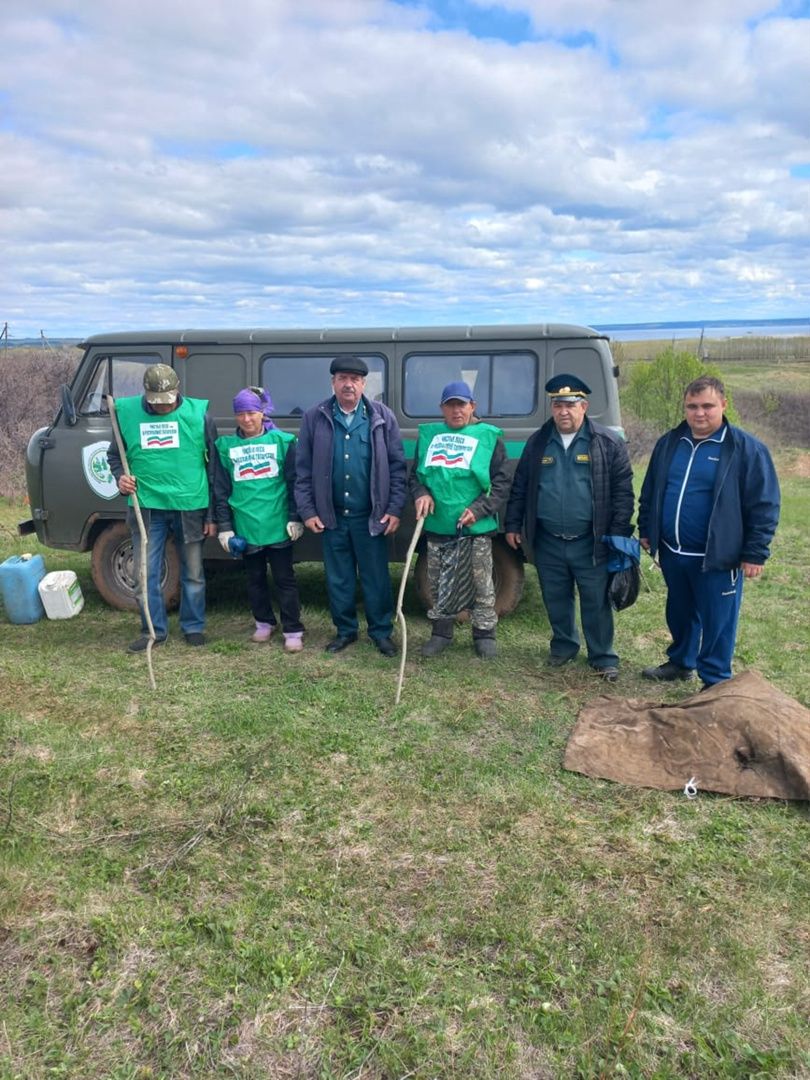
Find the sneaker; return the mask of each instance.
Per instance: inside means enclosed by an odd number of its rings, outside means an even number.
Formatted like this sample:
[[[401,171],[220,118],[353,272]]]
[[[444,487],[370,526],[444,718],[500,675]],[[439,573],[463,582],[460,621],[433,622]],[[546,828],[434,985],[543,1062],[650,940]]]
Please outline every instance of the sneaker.
[[[617,683],[619,676],[619,672],[618,668],[611,666],[599,668],[593,669],[598,676],[604,681],[610,683]]]
[[[147,649],[150,639],[147,635],[142,635],[129,644],[126,651],[129,653],[136,653],[144,651]],[[167,637],[151,639],[153,647],[159,646],[166,642]]]
[[[685,668],[670,661],[668,661],[660,665],[646,668],[642,670],[641,674],[643,678],[654,681],[684,681],[692,679],[695,673],[693,669]]]
[[[290,633],[284,633],[284,653],[296,653],[303,650],[303,632],[292,632]]]
[[[261,622],[257,620],[255,623],[255,630],[250,639],[251,642],[258,643],[264,643],[269,641],[275,629],[275,624]]]
[[[200,632],[194,632],[190,633],[186,633],[184,636],[186,644],[190,646],[204,646],[206,643],[206,639],[204,634]]]

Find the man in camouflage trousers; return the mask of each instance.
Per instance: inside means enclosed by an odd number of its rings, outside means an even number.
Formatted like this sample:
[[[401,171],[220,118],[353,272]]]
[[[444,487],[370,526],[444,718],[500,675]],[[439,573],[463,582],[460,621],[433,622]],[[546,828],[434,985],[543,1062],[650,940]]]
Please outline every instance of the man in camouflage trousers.
[[[453,583],[443,579],[457,572],[448,556],[450,544],[457,543],[460,529],[468,532],[459,542],[472,544],[471,562],[474,590],[470,610],[475,654],[484,659],[496,657],[495,631],[497,619],[492,571],[492,537],[498,530],[498,512],[508,496],[509,478],[506,468],[506,453],[500,429],[477,420],[472,392],[467,382],[448,383],[441,395],[443,422],[420,425],[411,488],[417,519],[426,519],[428,585],[435,604],[428,613],[432,628],[432,636],[422,647],[422,656],[436,656],[451,644],[457,611],[447,610],[441,602]]]

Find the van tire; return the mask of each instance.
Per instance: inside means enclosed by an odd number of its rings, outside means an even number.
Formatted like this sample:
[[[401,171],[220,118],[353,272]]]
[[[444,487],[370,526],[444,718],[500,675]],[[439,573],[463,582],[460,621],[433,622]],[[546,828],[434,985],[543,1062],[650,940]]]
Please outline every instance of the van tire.
[[[493,538],[493,578],[495,586],[495,610],[499,617],[512,613],[519,603],[523,593],[525,576],[523,562],[519,554],[511,550],[501,538]],[[425,610],[432,608],[433,598],[429,589],[427,575],[427,554],[426,550],[419,553],[414,572],[414,582],[417,595]],[[468,619],[468,613],[464,612],[460,617],[462,621]]]
[[[109,525],[99,534],[94,543],[91,556],[91,572],[94,583],[100,595],[111,607],[121,610],[137,610],[137,578],[133,564],[131,532],[125,522],[119,521]],[[168,541],[165,550],[162,584],[167,609],[175,608],[179,602],[180,584],[180,570],[179,557],[173,542]]]

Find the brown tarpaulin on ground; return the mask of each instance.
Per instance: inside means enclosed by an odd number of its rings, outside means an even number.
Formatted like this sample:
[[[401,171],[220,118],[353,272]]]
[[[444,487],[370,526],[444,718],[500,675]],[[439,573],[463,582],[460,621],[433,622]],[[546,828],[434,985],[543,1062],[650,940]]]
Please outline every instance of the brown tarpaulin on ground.
[[[772,686],[756,672],[749,671],[674,704],[660,704],[602,696],[581,710],[568,742],[564,760],[565,769],[633,785],[667,790],[682,789],[693,776],[696,788],[742,796],[810,800],[810,710]]]

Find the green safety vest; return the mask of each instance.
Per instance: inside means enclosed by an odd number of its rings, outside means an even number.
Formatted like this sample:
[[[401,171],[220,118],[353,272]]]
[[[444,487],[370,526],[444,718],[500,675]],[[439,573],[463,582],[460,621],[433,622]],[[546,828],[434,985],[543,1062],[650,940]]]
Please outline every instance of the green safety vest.
[[[236,434],[218,437],[215,444],[222,464],[232,481],[232,492],[228,501],[233,513],[234,531],[251,545],[258,546],[280,543],[288,539],[286,528],[289,517],[287,490],[284,474],[284,462],[287,452],[295,441],[294,434],[272,429],[248,440]]]
[[[442,535],[452,535],[456,532],[458,517],[480,494],[490,492],[490,464],[497,440],[502,434],[499,428],[481,422],[467,425],[460,429],[452,429],[443,422],[419,425],[416,454],[416,476],[423,485],[428,488],[434,500],[434,512],[425,519],[425,530]],[[498,518],[493,515],[478,520],[467,530],[473,535],[498,529]]]
[[[205,418],[208,400],[184,397],[177,408],[165,415],[145,412],[141,397],[125,397],[116,401],[116,411],[122,436],[126,444],[128,461],[132,473],[137,479],[137,493],[140,504],[147,508],[170,510],[194,510],[207,508],[209,504],[209,490],[206,463]]]

